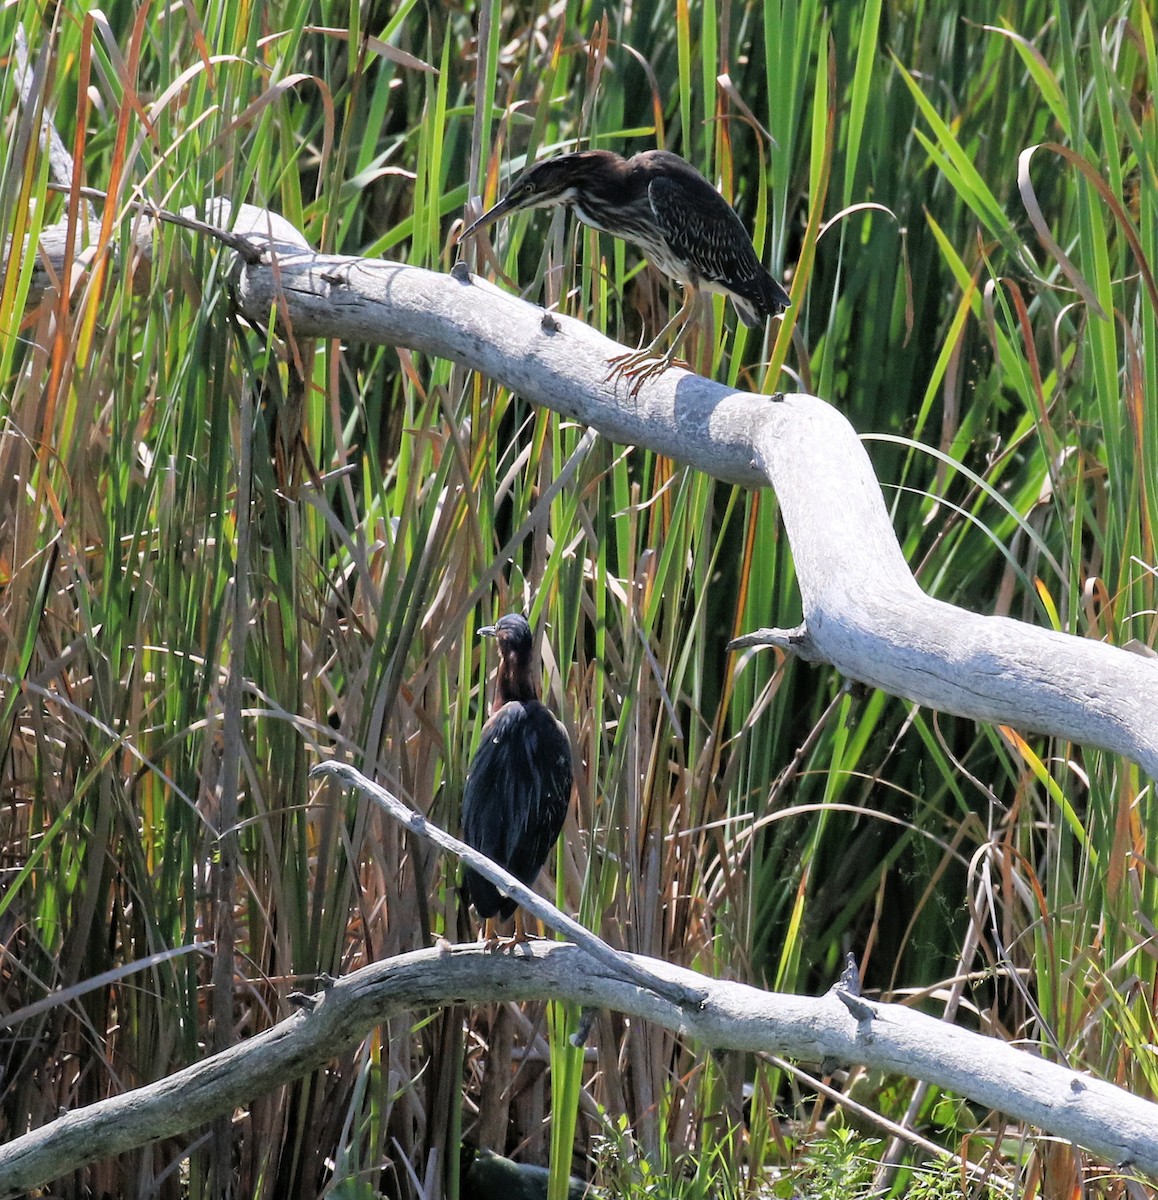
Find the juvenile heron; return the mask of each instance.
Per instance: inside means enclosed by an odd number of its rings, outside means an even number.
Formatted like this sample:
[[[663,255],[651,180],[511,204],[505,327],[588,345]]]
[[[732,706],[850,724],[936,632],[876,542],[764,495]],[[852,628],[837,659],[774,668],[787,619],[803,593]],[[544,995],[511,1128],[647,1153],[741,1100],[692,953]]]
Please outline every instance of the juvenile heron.
[[[462,824],[466,843],[503,867],[527,886],[532,885],[560,834],[567,813],[572,785],[571,745],[565,726],[539,701],[530,625],[522,614],[504,615],[495,626],[480,628],[479,635],[496,637],[499,653],[498,677],[490,717],[483,728],[479,745],[468,770],[463,799]],[[468,867],[463,875],[467,893],[485,927],[486,944],[492,949],[500,944],[494,930],[495,918],[504,920],[515,913],[515,934],[506,946],[527,941],[521,911],[514,900],[502,895],[492,883]]]
[[[729,296],[742,321],[754,329],[790,305],[788,293],[762,265],[744,225],[726,200],[694,166],[673,152],[650,150],[627,159],[607,150],[589,150],[552,157],[530,166],[515,180],[504,197],[463,232],[464,237],[510,213],[535,208],[561,205],[570,208],[582,223],[637,245],[658,269],[684,286],[684,304],[647,347],[612,359],[612,375],[635,379],[635,390],[648,378],[666,369],[693,323],[699,289]],[[679,327],[666,353],[659,355],[656,348],[675,326]]]

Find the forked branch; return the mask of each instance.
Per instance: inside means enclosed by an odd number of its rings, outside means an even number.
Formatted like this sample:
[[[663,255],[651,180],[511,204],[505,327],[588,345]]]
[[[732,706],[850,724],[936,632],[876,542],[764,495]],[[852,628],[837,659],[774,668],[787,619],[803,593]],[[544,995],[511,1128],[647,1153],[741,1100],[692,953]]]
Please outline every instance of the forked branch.
[[[989,1037],[967,1031],[897,1005],[883,1004],[858,996],[850,976],[820,998],[775,994],[612,949],[588,933],[591,951],[569,943],[537,943],[522,954],[489,954],[479,946],[442,946],[370,965],[337,981],[271,1029],[158,1082],[72,1112],[0,1147],[0,1198],[18,1195],[87,1164],[202,1125],[345,1054],[376,1026],[401,1013],[455,1003],[554,999],[622,1012],[675,1030],[706,1048],[762,1051],[811,1063],[861,1065],[925,1080],[1083,1146],[1128,1173],[1139,1172],[1158,1179],[1158,1105]],[[520,885],[491,863],[471,861],[556,928],[569,920],[542,899],[517,891]],[[393,799],[386,809],[416,834],[453,850],[456,841]],[[319,768],[381,802],[383,792],[350,767],[328,764]]]

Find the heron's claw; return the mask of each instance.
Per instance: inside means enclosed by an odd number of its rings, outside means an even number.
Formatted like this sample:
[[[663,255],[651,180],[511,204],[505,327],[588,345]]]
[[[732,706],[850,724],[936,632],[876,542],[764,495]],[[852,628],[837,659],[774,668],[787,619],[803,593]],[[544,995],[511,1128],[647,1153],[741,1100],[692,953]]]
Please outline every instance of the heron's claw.
[[[606,377],[606,382],[615,383],[622,379],[630,383],[629,391],[632,396],[636,396],[643,385],[651,379],[660,375],[674,365],[689,368],[684,360],[676,358],[674,345],[666,354],[656,356],[652,351],[653,347],[649,346],[639,350],[615,356],[608,360],[610,368]]]

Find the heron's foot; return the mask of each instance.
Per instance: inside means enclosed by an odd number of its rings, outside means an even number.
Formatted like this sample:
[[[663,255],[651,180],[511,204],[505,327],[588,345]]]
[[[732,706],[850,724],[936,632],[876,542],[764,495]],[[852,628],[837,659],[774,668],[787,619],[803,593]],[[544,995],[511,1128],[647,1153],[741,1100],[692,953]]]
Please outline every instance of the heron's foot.
[[[488,946],[487,949],[497,953],[530,955],[532,953],[530,944],[532,940],[544,940],[534,935],[529,935],[524,931],[521,937],[516,933],[509,937],[497,938],[493,946]]]
[[[519,918],[520,914],[516,916],[514,931],[511,936],[500,936],[496,927],[496,922],[492,917],[486,920],[480,936],[483,943],[483,950],[487,953],[513,953],[520,947],[526,946],[533,936],[528,934],[523,923]]]
[[[641,387],[649,380],[660,375],[673,365],[677,365],[687,368],[688,364],[684,360],[676,358],[674,345],[665,354],[657,355],[653,352],[653,347],[649,345],[639,350],[614,356],[608,360],[610,368],[606,377],[606,382],[615,383],[621,378],[630,384],[629,391],[632,396],[637,395]]]
[[[526,922],[522,910],[518,909],[515,914],[513,935],[509,938],[495,939],[494,949],[499,952],[531,954],[529,943],[534,935],[529,934],[526,927]]]

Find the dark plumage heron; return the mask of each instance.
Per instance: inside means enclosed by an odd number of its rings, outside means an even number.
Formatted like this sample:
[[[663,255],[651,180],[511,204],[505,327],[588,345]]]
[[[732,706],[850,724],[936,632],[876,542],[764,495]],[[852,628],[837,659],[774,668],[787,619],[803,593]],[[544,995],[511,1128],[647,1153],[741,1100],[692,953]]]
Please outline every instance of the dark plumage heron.
[[[529,886],[533,884],[562,829],[569,803],[572,784],[571,744],[564,725],[539,701],[530,625],[522,614],[504,615],[495,626],[479,629],[480,635],[496,637],[500,655],[492,710],[469,768],[464,791],[462,819],[465,841]],[[502,895],[491,882],[467,867],[464,877],[468,897],[484,922],[488,947],[499,945],[493,923],[515,914],[515,933],[508,946],[528,940],[521,915],[514,900]]]
[[[516,179],[503,198],[462,233],[464,237],[508,214],[526,209],[562,205],[571,209],[582,223],[635,244],[658,269],[684,286],[684,304],[650,344],[638,351],[612,359],[612,376],[623,375],[640,383],[671,365],[677,349],[693,323],[699,289],[728,296],[745,324],[754,329],[790,305],[789,295],[760,262],[747,231],[732,207],[695,167],[674,153],[654,149],[626,158],[602,149],[560,155],[534,164]],[[657,346],[677,324],[678,330],[667,352],[657,357]]]

